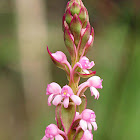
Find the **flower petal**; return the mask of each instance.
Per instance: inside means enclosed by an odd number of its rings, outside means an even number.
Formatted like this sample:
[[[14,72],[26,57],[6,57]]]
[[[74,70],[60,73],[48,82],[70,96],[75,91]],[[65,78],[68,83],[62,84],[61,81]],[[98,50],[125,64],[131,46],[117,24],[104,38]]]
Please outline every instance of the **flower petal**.
[[[66,56],[63,52],[59,51],[55,52],[57,53],[52,53],[52,55],[57,61],[61,63],[65,63],[67,60]]]
[[[88,123],[88,128],[91,132],[92,131],[92,127],[91,123]]]
[[[54,99],[52,103],[53,103],[53,105],[57,106],[61,101],[63,99],[62,95],[57,95]]]
[[[51,102],[53,99],[54,95],[52,93],[48,98],[48,106],[51,106]]]
[[[97,88],[101,88],[102,90],[102,82],[103,80],[98,76],[93,76],[86,81],[89,83],[89,87],[93,86],[93,87]]]
[[[74,121],[78,119],[81,119],[81,116],[79,112],[76,112],[75,118]]]
[[[40,140],[47,140],[49,139],[45,136]]]
[[[90,74],[90,73],[87,69],[83,69],[83,72],[86,74]]]
[[[95,65],[94,61],[91,61],[89,65],[88,69],[90,69]]]
[[[63,103],[65,108],[68,108],[69,102],[69,97],[68,97],[64,99]]]
[[[64,138],[60,135],[56,135],[55,138],[55,140],[64,140]]]
[[[90,87],[91,95],[92,97],[94,94],[95,98],[96,99],[98,100],[99,96],[99,94],[98,90],[94,87]]]
[[[47,96],[48,95],[53,94],[60,94],[61,93],[61,89],[60,85],[54,82],[53,82],[49,84],[48,85],[46,91]]]
[[[83,70],[84,69],[90,69],[95,65],[93,60],[92,62],[91,60],[91,63],[88,58],[85,56],[84,56],[80,59],[79,63],[81,64]]]
[[[81,140],[93,140],[93,134],[88,130],[87,129],[84,133],[84,134]]]
[[[95,122],[91,122],[92,126],[93,124],[94,130],[95,132],[97,129],[97,123]]]
[[[81,127],[84,131],[87,130],[87,122],[83,120],[80,120],[80,123],[79,123]]]
[[[76,95],[71,95],[70,97],[72,100],[76,105],[80,105],[81,103],[82,102],[80,97]]]

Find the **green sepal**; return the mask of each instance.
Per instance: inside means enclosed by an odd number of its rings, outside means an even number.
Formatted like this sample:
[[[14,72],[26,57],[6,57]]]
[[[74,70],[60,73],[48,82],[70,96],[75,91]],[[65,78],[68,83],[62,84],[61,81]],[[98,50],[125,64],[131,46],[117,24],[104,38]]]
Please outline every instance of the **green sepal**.
[[[75,120],[72,126],[72,129],[76,129],[78,126],[81,119],[76,119],[78,120]]]
[[[88,78],[95,75],[96,73],[96,71],[88,70],[89,73],[88,74],[83,71],[79,72],[77,72],[78,75],[83,78]]]
[[[57,107],[56,105],[55,113],[57,125],[60,130],[62,127],[62,125],[60,117],[60,110],[61,106],[60,103]]]
[[[72,20],[73,17],[72,16],[70,12],[70,8],[69,10],[68,8],[65,14],[65,20],[67,24],[70,24]]]
[[[72,6],[73,2],[74,1],[69,1],[66,7],[66,10],[70,7]]]
[[[84,49],[85,49],[85,45],[86,45],[89,39],[90,35],[90,23],[88,23],[86,29],[84,33],[81,37],[81,41],[78,52],[79,58],[82,54]]]
[[[80,115],[83,111],[84,110],[86,109],[87,105],[87,99],[85,95],[83,95],[79,98],[81,98],[82,102],[78,107],[78,108]]]
[[[79,7],[78,3],[74,2],[70,8],[71,14],[74,16],[76,13],[78,15],[80,11],[80,5]]]
[[[83,23],[84,23],[86,19],[89,19],[87,18],[88,14],[87,16],[87,11],[85,7],[81,7],[80,14],[79,12],[79,17],[83,25]]]
[[[68,134],[68,139],[71,140],[72,140],[76,133],[76,130],[75,129],[71,129]]]
[[[91,47],[93,46],[94,38],[94,30],[92,26],[91,33],[91,34],[93,38],[92,37],[92,42],[88,45],[86,46],[84,54],[85,56],[86,54]]]
[[[68,134],[70,130],[74,120],[76,111],[76,107],[74,103],[71,102],[71,104],[70,102],[68,108],[64,108],[63,103],[61,106],[61,112],[60,110],[61,114],[61,120],[65,133]]]
[[[80,1],[82,0],[75,0],[80,6]]]
[[[79,129],[78,129],[73,139],[74,140],[81,140],[82,137],[84,133],[84,132],[81,128]]]
[[[76,55],[76,49],[73,38],[72,39],[72,34],[70,34],[69,30],[66,28],[64,32],[64,41],[67,48],[70,54],[72,60],[75,59]]]
[[[82,27],[82,25],[80,20],[78,16],[76,15],[78,14],[75,14],[70,24],[70,30],[72,33],[74,37],[74,42],[76,46],[77,46],[80,39],[80,34]]]

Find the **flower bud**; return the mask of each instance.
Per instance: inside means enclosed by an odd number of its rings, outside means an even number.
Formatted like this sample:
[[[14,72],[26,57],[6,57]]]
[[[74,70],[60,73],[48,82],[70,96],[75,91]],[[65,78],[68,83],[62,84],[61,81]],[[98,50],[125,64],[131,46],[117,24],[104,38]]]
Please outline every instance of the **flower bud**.
[[[72,0],[70,1],[69,1],[66,7],[66,9],[63,18],[63,22],[64,38],[65,44],[68,49],[68,50],[70,53],[72,60],[76,58],[76,54],[77,54],[79,58],[82,54],[83,56],[86,49],[87,45],[85,44],[90,44],[91,41],[89,42],[91,39],[90,35],[91,35],[90,27],[89,18],[87,10],[83,4],[81,0]],[[73,39],[71,39],[70,35],[74,36],[73,37]]]

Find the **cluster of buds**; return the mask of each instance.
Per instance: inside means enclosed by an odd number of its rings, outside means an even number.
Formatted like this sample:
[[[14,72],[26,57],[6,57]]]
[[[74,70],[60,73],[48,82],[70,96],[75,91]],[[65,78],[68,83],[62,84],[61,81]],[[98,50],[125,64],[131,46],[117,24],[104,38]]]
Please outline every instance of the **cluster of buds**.
[[[89,109],[86,109],[87,103],[87,99],[85,95],[85,92],[89,87],[91,92],[91,96],[94,96],[97,100],[99,97],[99,93],[97,89],[100,88],[102,89],[102,79],[98,76],[93,76],[97,73],[95,71],[89,70],[95,65],[93,60],[90,62],[88,58],[85,56],[89,48],[92,46],[94,38],[94,30],[90,26],[88,14],[87,10],[83,4],[81,0],[72,0],[68,2],[66,8],[65,13],[63,17],[63,24],[64,38],[65,44],[70,54],[71,58],[71,65],[68,61],[66,56],[63,52],[59,51],[55,53],[51,53],[47,46],[47,50],[52,60],[58,67],[62,69],[66,72],[68,81],[69,81],[68,85],[64,85],[61,89],[61,86],[55,82],[49,83],[46,90],[46,94],[49,95],[48,100],[48,104],[50,107],[51,103],[56,106],[55,115],[55,119],[58,125],[52,124],[47,126],[45,131],[45,135],[41,140],[55,140],[53,139],[60,140],[93,140],[92,127],[95,132],[97,130],[96,117],[95,112]],[[85,78],[89,78],[87,81],[79,85],[80,77]]]

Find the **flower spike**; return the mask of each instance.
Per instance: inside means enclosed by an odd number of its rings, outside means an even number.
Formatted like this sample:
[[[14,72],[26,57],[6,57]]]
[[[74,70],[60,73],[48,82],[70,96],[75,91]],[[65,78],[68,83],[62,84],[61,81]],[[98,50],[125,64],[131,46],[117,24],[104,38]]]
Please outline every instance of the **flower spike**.
[[[48,97],[48,106],[51,106],[51,102],[56,107],[55,112],[55,120],[57,125],[53,124],[47,125],[45,132],[45,136],[40,140],[93,140],[92,129],[97,130],[96,116],[94,111],[90,109],[87,109],[87,98],[84,92],[89,88],[92,96],[98,100],[100,95],[98,89],[103,89],[102,82],[103,80],[98,76],[94,76],[96,73],[96,71],[91,71],[95,64],[94,61],[90,61],[86,55],[88,51],[91,47],[93,43],[94,39],[94,30],[91,26],[89,20],[88,12],[83,3],[82,0],[70,0],[67,4],[64,15],[63,16],[62,23],[64,35],[64,41],[66,48],[67,48],[71,58],[71,63],[69,63],[65,54],[61,51],[57,51],[53,53],[47,48],[48,53],[50,57],[56,66],[62,69],[66,72],[68,81],[69,83],[62,87],[57,83],[53,82],[49,84],[46,89],[46,94]],[[89,78],[89,79],[79,85],[80,78]]]

